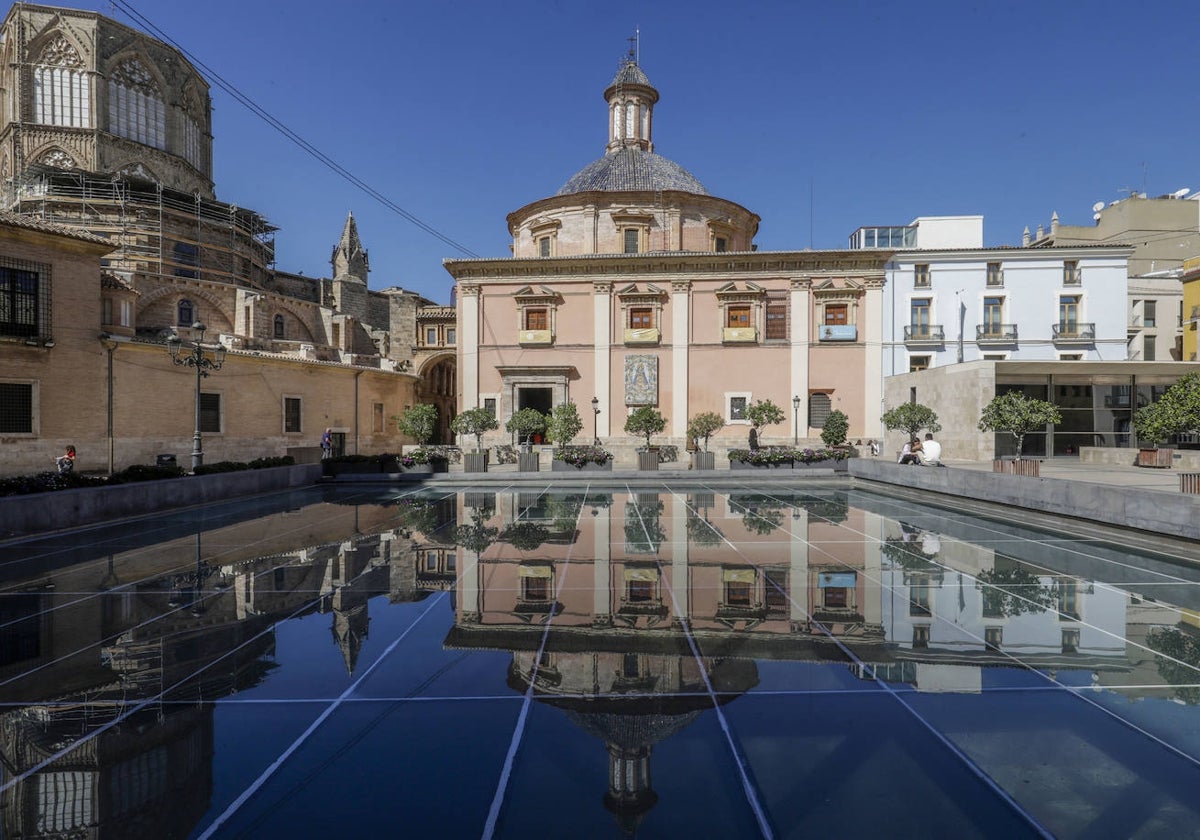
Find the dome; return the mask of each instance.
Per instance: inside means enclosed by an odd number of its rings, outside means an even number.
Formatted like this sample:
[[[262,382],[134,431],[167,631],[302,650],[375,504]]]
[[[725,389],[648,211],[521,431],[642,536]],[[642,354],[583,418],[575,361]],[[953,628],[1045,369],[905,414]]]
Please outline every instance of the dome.
[[[625,85],[634,84],[649,87],[653,87],[648,78],[635,61],[631,60],[625,62],[611,83],[610,89],[619,85]]]
[[[694,176],[677,163],[661,156],[634,146],[619,149],[589,164],[573,176],[557,191],[557,196],[592,191],[677,191],[708,196],[708,191]]]

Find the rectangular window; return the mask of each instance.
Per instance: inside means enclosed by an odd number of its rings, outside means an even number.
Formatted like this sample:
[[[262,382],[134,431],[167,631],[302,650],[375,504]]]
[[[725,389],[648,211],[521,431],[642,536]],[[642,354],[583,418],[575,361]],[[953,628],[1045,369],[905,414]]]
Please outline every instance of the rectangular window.
[[[495,398],[485,398],[483,401],[483,408],[495,418],[496,415],[497,402]]]
[[[642,603],[651,602],[656,599],[655,591],[656,583],[651,580],[643,580],[631,579],[626,581],[626,600],[631,603]]]
[[[284,403],[284,429],[285,433],[302,433],[301,421],[302,415],[302,402],[300,398],[289,397],[285,397],[283,401]]]
[[[102,325],[111,325],[114,323],[113,318],[113,299],[106,297],[102,299]]]
[[[1152,361],[1156,360],[1156,336],[1147,334],[1142,336],[1143,340],[1143,354],[1142,359],[1145,361]]]
[[[525,310],[525,330],[548,330],[548,325],[547,310],[544,308],[535,308]]]
[[[629,325],[630,329],[648,329],[653,328],[653,310],[648,307],[636,307],[629,310]]]
[[[988,262],[986,272],[986,285],[992,287],[999,287],[1003,286],[1003,275],[1000,262]]]
[[[1063,274],[1063,281],[1064,285],[1081,285],[1081,272],[1078,265],[1078,261],[1074,260],[1064,261]]]
[[[930,266],[927,264],[916,264],[914,267],[914,286],[918,288],[927,288],[931,286],[930,277]]]
[[[204,433],[220,433],[222,429],[221,402],[221,395],[216,393],[200,393],[200,431]]]
[[[426,345],[432,346],[437,344],[437,331],[436,327],[428,327],[426,330]]]
[[[997,335],[1002,332],[1003,312],[1003,307],[1004,299],[1000,297],[985,297],[984,301],[983,324],[985,328],[985,333],[989,335]]]
[[[824,308],[824,325],[844,325],[848,324],[848,304],[827,304]]]
[[[1145,327],[1150,328],[1156,327],[1156,301],[1152,300],[1145,300],[1143,307],[1143,323]]]
[[[727,308],[727,322],[726,326],[730,328],[747,328],[751,326],[750,319],[751,309],[749,305],[732,305]]]
[[[32,271],[0,266],[0,335],[23,337],[37,337],[39,333],[38,324],[39,302],[39,273]]]
[[[788,571],[772,570],[765,580],[764,597],[765,604],[770,611],[788,611],[790,606],[788,583],[789,578]]]
[[[1063,628],[1061,632],[1061,647],[1063,653],[1076,653],[1080,644],[1080,630],[1077,628]]]
[[[384,432],[384,403],[372,403],[372,421],[373,433],[380,434]]]
[[[545,577],[523,576],[521,579],[521,599],[525,601],[534,602],[546,602],[549,598],[549,587],[550,579]]]
[[[540,257],[551,257],[551,242],[550,237],[546,236],[538,238],[538,248]]]
[[[623,232],[623,239],[624,253],[639,253],[639,237],[640,231],[636,228],[626,228]]]
[[[446,330],[446,344],[451,345],[455,345],[456,341],[456,329],[453,327],[448,327]]]
[[[0,434],[33,434],[33,425],[34,384],[30,383],[0,383]]]
[[[729,417],[730,421],[747,421],[746,411],[748,403],[748,397],[742,396],[729,397]]]
[[[921,355],[919,356],[910,356],[909,363],[909,371],[912,372],[927,370],[930,366],[931,356],[927,355]]]
[[[1060,354],[1059,359],[1061,361],[1081,361],[1083,357],[1082,354],[1076,353],[1074,354]]]
[[[766,315],[765,338],[769,340],[775,339],[783,340],[788,338],[787,321],[787,306],[783,303],[768,303],[766,309]]]
[[[828,587],[823,590],[824,596],[824,606],[828,608],[846,608],[848,603],[848,589],[844,587]]]
[[[725,252],[727,249],[727,240],[723,237],[715,237],[715,252]]]
[[[727,580],[724,584],[725,589],[724,600],[725,605],[736,607],[748,607],[752,606],[752,586],[751,582]]]
[[[997,651],[1001,649],[1003,642],[1003,628],[999,627],[987,627],[985,630],[985,645],[988,650]]]
[[[830,393],[811,393],[809,399],[809,417],[808,426],[815,428],[823,428],[826,421],[832,410],[832,402]]]
[[[1059,319],[1060,331],[1067,334],[1074,334],[1078,328],[1079,305],[1080,299],[1078,295],[1064,295],[1060,297]]]
[[[928,647],[930,640],[930,627],[927,625],[917,625],[913,627],[913,636],[912,647],[915,649],[923,649]]]
[[[913,338],[928,338],[929,334],[930,321],[931,299],[925,298],[918,298],[911,301],[910,312],[910,332]]]

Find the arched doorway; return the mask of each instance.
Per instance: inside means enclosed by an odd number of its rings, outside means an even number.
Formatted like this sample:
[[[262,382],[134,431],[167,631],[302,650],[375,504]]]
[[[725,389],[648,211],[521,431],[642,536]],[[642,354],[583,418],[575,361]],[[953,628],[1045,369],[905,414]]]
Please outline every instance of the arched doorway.
[[[457,390],[456,361],[453,355],[444,355],[431,360],[422,368],[416,390],[416,398],[419,403],[435,405],[438,412],[438,420],[431,443],[436,444],[453,444],[454,436],[450,429],[450,425],[455,415]]]

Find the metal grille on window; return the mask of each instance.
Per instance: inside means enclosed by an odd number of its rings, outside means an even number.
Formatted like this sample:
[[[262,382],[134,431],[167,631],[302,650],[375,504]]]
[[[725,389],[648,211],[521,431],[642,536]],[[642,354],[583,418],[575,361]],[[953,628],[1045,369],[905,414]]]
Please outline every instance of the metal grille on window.
[[[221,394],[207,393],[200,393],[200,431],[206,433],[221,433]]]
[[[769,303],[766,308],[766,329],[765,336],[767,340],[788,338],[787,329],[787,305],[780,303]]]
[[[0,434],[32,434],[33,385],[24,383],[0,383]]]
[[[51,338],[50,327],[51,322],[50,311],[49,267],[41,264],[9,259],[0,258],[0,335],[30,339],[37,338],[44,340]]]
[[[624,230],[624,253],[639,253],[639,231],[635,228],[629,228]]]
[[[285,432],[298,433],[302,431],[301,426],[301,400],[298,398],[285,398],[284,402],[285,412]]]
[[[809,402],[809,426],[815,428],[822,428],[831,412],[831,398],[829,394],[823,393],[815,393],[810,395]]]

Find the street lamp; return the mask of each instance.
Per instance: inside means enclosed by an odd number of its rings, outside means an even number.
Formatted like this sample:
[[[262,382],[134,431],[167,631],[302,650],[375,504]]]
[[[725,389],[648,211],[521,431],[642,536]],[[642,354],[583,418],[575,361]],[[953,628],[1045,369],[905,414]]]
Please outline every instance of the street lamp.
[[[801,399],[798,395],[794,396],[792,401],[794,412],[794,446],[798,446],[798,428],[799,412],[801,403]]]
[[[169,353],[175,365],[193,367],[196,372],[195,395],[195,415],[192,460],[192,472],[202,465],[203,461],[201,426],[201,379],[209,375],[209,371],[218,371],[222,366],[225,359],[226,351],[223,345],[205,346],[203,340],[206,327],[198,321],[192,324],[192,329],[196,336],[190,344],[186,353],[181,354],[182,340],[176,335],[172,335],[167,341]],[[205,349],[212,353],[212,359],[205,356]]]
[[[591,401],[594,417],[594,446],[599,447],[600,445],[600,440],[598,436],[598,418],[601,411],[599,407],[599,401],[597,397],[593,397]]]

